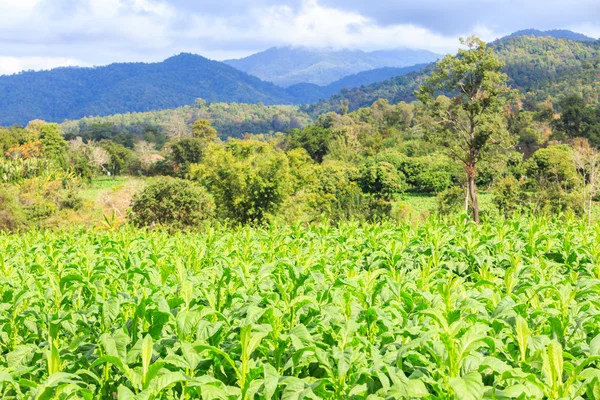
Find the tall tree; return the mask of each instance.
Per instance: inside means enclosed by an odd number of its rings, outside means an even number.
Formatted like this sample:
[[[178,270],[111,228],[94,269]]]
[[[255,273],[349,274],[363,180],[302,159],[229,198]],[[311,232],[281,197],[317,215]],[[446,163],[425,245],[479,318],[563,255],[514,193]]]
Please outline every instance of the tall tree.
[[[503,65],[486,43],[476,37],[472,36],[460,41],[465,48],[460,50],[456,56],[449,55],[437,63],[435,70],[416,94],[425,105],[425,109],[430,118],[431,125],[427,133],[428,139],[438,144],[453,157],[464,164],[467,179],[468,193],[475,222],[480,222],[476,182],[477,164],[482,158],[492,156],[494,145],[508,145],[512,143],[512,139],[506,127],[503,111],[509,91],[507,84],[507,76],[500,71]],[[449,94],[449,98],[439,93]]]

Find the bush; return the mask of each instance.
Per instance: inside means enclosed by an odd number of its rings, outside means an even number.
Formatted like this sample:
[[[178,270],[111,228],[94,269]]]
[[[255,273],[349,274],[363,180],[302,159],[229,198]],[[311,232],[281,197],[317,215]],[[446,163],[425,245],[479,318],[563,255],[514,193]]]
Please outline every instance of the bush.
[[[507,217],[516,211],[524,208],[527,203],[527,195],[523,190],[522,185],[513,177],[502,178],[496,185],[495,184],[493,201],[499,211]]]
[[[164,226],[175,229],[192,228],[196,227],[213,216],[215,207],[212,197],[202,188],[195,185],[191,182],[179,179],[163,178],[150,183],[140,192],[134,195],[131,206],[131,221],[137,226]]]
[[[83,200],[74,190],[70,190],[61,197],[59,201],[61,209],[66,209],[78,211],[83,207]]]
[[[254,140],[233,140],[224,147],[216,145],[210,146],[202,163],[190,166],[190,175],[201,182],[214,196],[217,202],[219,216],[242,224],[253,223],[262,223],[278,211],[289,194],[293,178],[289,171],[289,163],[285,153],[275,148],[271,144]]]
[[[26,216],[13,196],[5,190],[0,190],[0,230],[13,232],[26,227],[27,225],[27,221]]]
[[[441,215],[447,215],[459,212],[462,209],[464,209],[465,199],[465,192],[463,188],[458,187],[454,187],[444,191],[437,195],[438,209],[438,213]]]
[[[360,177],[358,182],[363,192],[371,194],[377,197],[391,199],[394,195],[404,193],[408,187],[403,173],[398,171],[392,164],[385,162],[369,163],[360,170]]]

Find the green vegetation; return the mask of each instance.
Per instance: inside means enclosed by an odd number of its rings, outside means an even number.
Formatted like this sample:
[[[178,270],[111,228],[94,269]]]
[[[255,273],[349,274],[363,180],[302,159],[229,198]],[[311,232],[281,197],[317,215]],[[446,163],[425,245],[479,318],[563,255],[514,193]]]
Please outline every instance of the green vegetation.
[[[146,399],[355,398],[420,398],[471,399],[494,398],[594,398],[599,388],[600,332],[595,304],[598,300],[600,230],[569,220],[519,219],[476,226],[463,219],[451,221],[433,220],[418,228],[403,224],[363,225],[355,224],[260,228],[209,228],[201,235],[124,230],[113,233],[83,231],[0,236],[1,285],[3,310],[0,326],[0,391],[3,398],[142,398]]]
[[[515,36],[498,40],[490,45],[505,64],[504,71],[509,77],[509,84],[515,89],[520,89],[525,95],[525,107],[531,111],[535,110],[536,104],[548,100],[556,106],[560,100],[570,95],[583,97],[586,103],[597,103],[600,98],[598,79],[598,71],[600,67],[600,41],[590,42],[582,42],[551,37]],[[431,66],[420,72],[416,72],[367,86],[345,91],[328,99],[306,108],[310,113],[317,114],[330,111],[339,111],[341,102],[348,101],[351,110],[368,106],[377,100],[383,98],[393,103],[415,100],[414,93],[433,70]]]
[[[539,50],[541,65],[558,69],[511,92],[507,83],[527,80],[524,74],[503,74],[501,45],[487,46],[476,38],[468,38],[466,48],[430,67],[428,74],[402,78],[420,100],[410,103],[378,99],[359,109],[351,99],[338,103],[339,111],[310,115],[293,107],[197,102],[177,109],[55,123],[34,120],[24,127],[0,128],[0,397],[4,399],[407,399],[597,399],[600,392],[600,322],[598,317],[600,266],[600,105],[586,85],[550,95],[566,81],[578,86],[578,62],[554,56],[573,48],[583,64],[593,57],[597,44],[515,36],[504,41],[535,54],[533,43],[553,45]],[[510,61],[514,72],[524,66]]]

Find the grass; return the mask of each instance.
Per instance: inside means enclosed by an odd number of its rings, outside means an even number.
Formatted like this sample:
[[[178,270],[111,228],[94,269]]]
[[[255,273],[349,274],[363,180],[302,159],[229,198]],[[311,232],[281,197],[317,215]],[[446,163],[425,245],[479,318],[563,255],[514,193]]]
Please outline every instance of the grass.
[[[125,176],[109,177],[105,176],[103,177],[97,177],[92,180],[91,184],[80,190],[78,193],[83,200],[86,201],[96,202],[97,199],[104,193],[112,191],[117,187],[125,184],[133,178]]]

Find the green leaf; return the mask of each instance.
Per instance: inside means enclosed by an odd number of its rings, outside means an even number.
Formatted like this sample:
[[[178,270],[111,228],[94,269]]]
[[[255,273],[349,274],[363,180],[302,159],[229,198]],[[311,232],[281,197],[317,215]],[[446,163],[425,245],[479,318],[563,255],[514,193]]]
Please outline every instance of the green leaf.
[[[272,365],[268,364],[263,364],[264,387],[264,391],[263,395],[265,399],[271,399],[277,389],[278,384],[279,380],[279,375],[276,369]]]
[[[450,379],[450,384],[455,394],[457,400],[479,400],[483,398],[485,388],[483,384],[481,375],[477,372],[473,371],[464,376]]]
[[[153,348],[153,343],[152,339],[150,335],[146,335],[142,342],[141,347],[142,369],[142,384],[145,389],[148,385],[148,381],[147,377],[151,360],[152,360]]]

